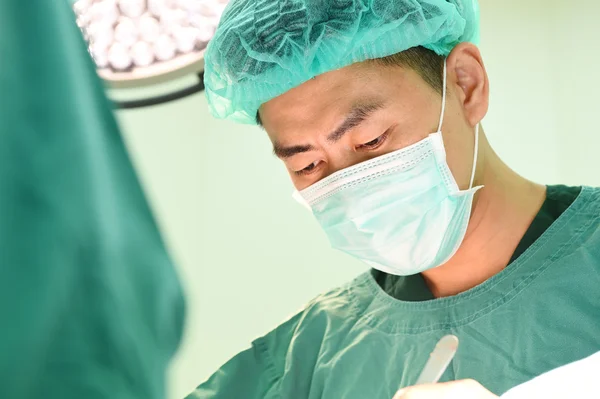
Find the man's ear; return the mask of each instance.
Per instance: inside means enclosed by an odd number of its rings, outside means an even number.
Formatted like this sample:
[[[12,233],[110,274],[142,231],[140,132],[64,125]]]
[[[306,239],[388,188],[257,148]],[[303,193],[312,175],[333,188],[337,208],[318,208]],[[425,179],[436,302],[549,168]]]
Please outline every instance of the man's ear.
[[[486,70],[479,49],[474,45],[470,43],[461,43],[455,47],[447,58],[448,84],[455,84],[466,118],[473,127],[480,122],[487,113],[489,105],[489,82]]]

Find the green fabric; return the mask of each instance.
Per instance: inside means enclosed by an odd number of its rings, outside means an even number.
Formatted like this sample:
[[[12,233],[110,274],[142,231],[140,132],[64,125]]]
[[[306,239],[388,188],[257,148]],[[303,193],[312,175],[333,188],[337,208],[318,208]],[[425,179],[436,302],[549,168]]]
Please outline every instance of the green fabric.
[[[547,186],[546,199],[531,225],[521,240],[514,253],[510,262],[512,263],[526,251],[560,216],[563,212],[567,210],[576,199],[581,191],[581,187],[572,187],[561,185]]]
[[[270,333],[255,342],[251,351],[238,355],[190,395],[190,399],[221,399],[241,397],[246,399],[283,398],[306,399],[336,398],[353,399],[390,399],[398,387],[414,384],[438,339],[451,332],[460,338],[459,350],[441,381],[472,377],[497,394],[556,367],[581,359],[600,350],[600,189],[583,188],[578,198],[515,262],[498,274],[477,287],[456,296],[420,302],[399,301],[385,294],[369,272],[342,287],[317,298],[300,313]]]
[[[183,296],[170,259],[166,251],[127,154],[117,126],[67,1],[31,0],[1,0],[0,7],[0,313],[0,399],[94,399],[165,398],[165,370],[180,341],[184,313]]]
[[[535,218],[520,242],[511,258],[510,263],[514,262],[520,256],[549,228],[576,199],[581,191],[581,187],[570,187],[561,185],[547,186],[546,199]],[[397,299],[407,301],[421,301],[434,299],[432,292],[426,284],[421,274],[409,276],[398,276],[392,275],[376,270],[372,270],[373,276],[381,288],[389,295]]]
[[[477,43],[479,39],[479,9],[477,0],[340,0],[333,1],[314,0],[232,0],[221,17],[220,23],[205,55],[205,76],[206,95],[214,117],[226,118],[243,123],[255,124],[259,106],[320,74],[347,66],[353,63],[386,56],[418,46],[422,46],[446,56],[458,43],[468,41]]]

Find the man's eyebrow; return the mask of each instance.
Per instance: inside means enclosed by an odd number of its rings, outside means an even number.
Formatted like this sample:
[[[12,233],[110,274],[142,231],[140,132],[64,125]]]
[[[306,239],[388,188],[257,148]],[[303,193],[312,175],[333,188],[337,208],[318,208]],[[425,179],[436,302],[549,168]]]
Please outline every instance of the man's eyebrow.
[[[342,124],[326,137],[329,142],[335,142],[341,139],[346,132],[357,126],[364,121],[376,111],[381,109],[385,106],[385,102],[381,100],[374,100],[370,101],[366,101],[354,106]],[[312,151],[316,149],[311,145],[296,145],[287,147],[275,142],[273,146],[273,152],[278,158],[285,159],[292,157],[298,154]]]
[[[359,125],[363,122],[375,112],[381,109],[385,106],[385,102],[380,100],[376,100],[372,101],[364,102],[353,107],[343,123],[331,133],[327,136],[327,140],[331,142],[338,142],[344,135],[346,133],[353,128]]]
[[[279,143],[275,142],[273,146],[273,153],[279,158],[284,159],[289,158],[295,155],[315,150],[315,148],[311,145],[298,145],[286,147],[279,144]]]

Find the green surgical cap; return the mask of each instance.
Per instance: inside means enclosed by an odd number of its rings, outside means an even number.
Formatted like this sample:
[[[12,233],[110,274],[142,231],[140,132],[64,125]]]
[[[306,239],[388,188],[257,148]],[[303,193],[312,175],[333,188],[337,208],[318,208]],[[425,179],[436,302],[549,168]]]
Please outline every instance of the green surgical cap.
[[[388,56],[420,45],[446,57],[458,43],[468,41],[477,43],[479,38],[479,12],[477,0],[232,0],[225,11],[214,37],[209,44],[205,57],[205,79],[206,94],[212,114],[216,117],[249,124],[256,123],[257,110],[262,104],[320,74],[347,66],[353,63]]]

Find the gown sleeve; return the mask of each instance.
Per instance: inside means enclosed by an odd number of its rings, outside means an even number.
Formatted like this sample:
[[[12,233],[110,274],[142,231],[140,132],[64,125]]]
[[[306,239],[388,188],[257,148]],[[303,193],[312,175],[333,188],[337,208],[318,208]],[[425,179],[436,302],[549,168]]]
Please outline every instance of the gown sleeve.
[[[251,348],[238,354],[213,374],[207,381],[202,384],[185,399],[231,399],[235,398],[254,399],[280,399],[285,396],[282,392],[282,380],[287,360],[290,355],[289,348],[295,337],[304,313],[301,311],[293,316],[264,336],[254,341]],[[312,363],[307,359],[308,364]]]
[[[271,361],[266,345],[262,342],[255,342],[251,348],[238,354],[212,375],[206,382],[201,385],[185,399],[228,399],[233,398],[256,399],[263,399],[278,398],[277,391],[279,379]]]

